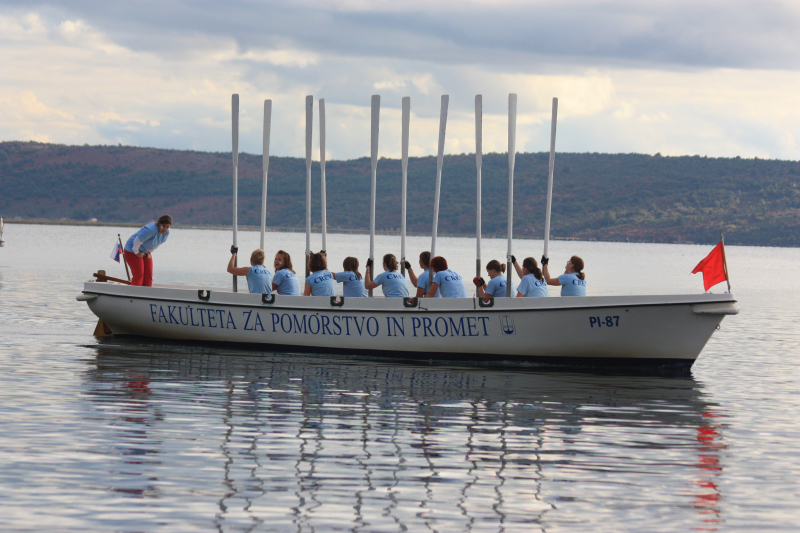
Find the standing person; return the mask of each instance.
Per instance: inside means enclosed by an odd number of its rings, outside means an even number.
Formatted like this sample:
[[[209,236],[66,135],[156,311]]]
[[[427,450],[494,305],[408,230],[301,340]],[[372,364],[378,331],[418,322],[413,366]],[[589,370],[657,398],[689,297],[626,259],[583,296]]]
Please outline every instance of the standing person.
[[[308,271],[312,273],[305,279],[305,285],[304,296],[335,296],[335,283],[333,274],[327,270],[327,261],[325,255],[321,252],[319,253],[311,253],[309,258],[308,267]]]
[[[238,251],[238,247],[231,245],[231,258],[227,267],[227,272],[234,275],[241,276],[246,276],[249,292],[253,294],[269,294],[273,291],[272,286],[273,274],[264,266],[265,252],[261,249],[257,249],[252,252],[250,258],[251,267],[234,267]]]
[[[157,221],[146,225],[129,237],[124,248],[124,256],[131,270],[132,276],[131,285],[152,287],[153,269],[152,252],[167,240],[172,222],[171,215],[162,215]]]
[[[418,278],[413,271],[410,263],[406,261],[405,267],[409,274],[409,278],[415,288],[416,286],[416,297],[419,298],[426,297],[427,287],[430,272],[429,268],[430,258],[430,251],[425,251],[419,254],[419,265],[422,271]],[[441,291],[437,291],[435,295],[436,298],[442,298]]]
[[[430,289],[427,294],[428,299],[434,297],[437,291],[441,290],[442,297],[446,298],[467,297],[466,290],[463,280],[460,275],[455,272],[448,269],[448,265],[446,259],[440,256],[435,256],[430,263],[430,270],[434,272],[433,282]]]
[[[274,261],[275,274],[272,281],[272,287],[279,295],[300,295],[299,283],[296,275],[293,269],[290,256],[287,252],[280,250],[276,253]]]
[[[586,288],[585,275],[582,271],[584,267],[584,262],[580,257],[573,255],[566,264],[564,273],[556,278],[550,277],[548,268],[547,259],[543,258],[543,267],[544,277],[549,285],[557,286],[561,285],[561,296],[586,296]]]
[[[358,270],[359,262],[357,258],[349,256],[343,261],[343,267],[344,271],[334,274],[335,282],[343,284],[343,297],[368,297],[368,292],[364,285],[363,277]]]
[[[382,285],[382,290],[385,297],[408,297],[409,293],[405,277],[397,272],[399,266],[396,257],[392,254],[387,254],[383,256],[383,264],[384,272],[374,277],[374,281],[365,280],[365,287],[367,290],[376,288]],[[368,276],[373,263],[369,259],[364,273]]]
[[[485,298],[485,302],[489,303],[489,297],[507,297],[507,279],[505,275],[506,267],[505,265],[496,260],[492,260],[486,266],[487,273],[490,278],[488,285],[482,277],[475,277],[473,280],[477,288],[478,296]],[[512,295],[514,292],[514,288],[512,283]]]
[[[533,257],[528,257],[524,259],[521,268],[515,258],[512,254],[511,259],[516,271],[521,280],[516,297],[548,297],[549,293],[546,280],[543,275],[536,261]]]

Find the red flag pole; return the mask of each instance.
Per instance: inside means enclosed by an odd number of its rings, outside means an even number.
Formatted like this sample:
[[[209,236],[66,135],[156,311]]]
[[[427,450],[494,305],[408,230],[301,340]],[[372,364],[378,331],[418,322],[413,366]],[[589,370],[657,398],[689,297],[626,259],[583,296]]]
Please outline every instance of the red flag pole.
[[[728,270],[725,251],[724,240],[724,235],[721,231],[720,235],[722,247],[721,246],[723,260],[723,264],[725,272],[726,281],[728,289],[728,293],[732,292],[729,279]]]

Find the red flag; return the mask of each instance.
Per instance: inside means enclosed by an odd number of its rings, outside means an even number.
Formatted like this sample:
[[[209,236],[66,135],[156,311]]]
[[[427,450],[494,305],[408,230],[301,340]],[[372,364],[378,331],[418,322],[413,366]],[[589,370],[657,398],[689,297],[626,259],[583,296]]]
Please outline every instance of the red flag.
[[[727,280],[726,270],[724,264],[724,257],[723,244],[721,241],[705,259],[704,259],[696,266],[692,272],[694,274],[699,272],[703,273],[704,288],[706,291],[713,286],[723,281]]]

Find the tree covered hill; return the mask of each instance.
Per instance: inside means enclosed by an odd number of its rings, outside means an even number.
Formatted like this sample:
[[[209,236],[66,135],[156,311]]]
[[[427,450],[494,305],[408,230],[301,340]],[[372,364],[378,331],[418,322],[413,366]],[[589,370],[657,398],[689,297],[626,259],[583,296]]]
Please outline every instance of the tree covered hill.
[[[713,243],[724,230],[727,242],[751,245],[800,246],[800,162],[740,158],[666,157],[637,154],[557,153],[551,231],[556,238]],[[28,142],[1,142],[0,147],[0,212],[6,217],[79,220],[94,218],[104,222],[146,222],[165,212],[172,214],[177,224],[230,224],[232,207],[231,154],[114,146],[69,146]],[[369,231],[370,159],[326,162],[329,230]],[[439,229],[442,234],[475,235],[476,168],[474,155],[461,154],[444,158]],[[519,153],[515,162],[515,235],[537,238],[543,237],[549,153]],[[305,227],[305,162],[302,158],[270,157],[267,226],[299,230]],[[504,236],[507,228],[508,155],[492,153],[483,156],[483,235]],[[408,170],[408,232],[430,234],[436,167],[436,157],[410,158]],[[377,230],[400,231],[401,161],[383,158],[378,162]],[[260,222],[262,156],[239,154],[239,224],[258,226]],[[312,167],[312,199],[313,225],[320,227],[320,170],[317,162]]]

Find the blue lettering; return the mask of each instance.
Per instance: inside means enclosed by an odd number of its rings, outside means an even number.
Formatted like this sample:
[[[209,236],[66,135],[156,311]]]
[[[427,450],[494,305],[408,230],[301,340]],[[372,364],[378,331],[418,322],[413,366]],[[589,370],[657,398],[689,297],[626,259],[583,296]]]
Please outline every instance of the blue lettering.
[[[378,334],[379,330],[379,324],[377,318],[373,317],[369,317],[367,320],[367,331],[370,336],[374,337]],[[373,320],[374,322],[375,328],[375,332],[374,335],[371,331],[370,325]]]
[[[477,317],[477,319],[482,321],[484,332],[484,336],[488,336],[488,333],[486,327],[486,321],[490,318],[486,317]]]
[[[215,321],[215,315],[214,310],[207,310],[208,316],[209,327],[217,328]]]
[[[301,332],[305,334],[307,333],[306,328],[306,317],[304,314],[302,317],[302,322],[298,322],[296,314],[292,314],[294,322],[295,330],[295,332],[300,333],[302,333]],[[302,323],[302,327],[301,329],[301,325]]]
[[[178,307],[176,306],[169,306],[168,304],[168,310],[169,322],[172,323],[178,324],[178,322],[175,318],[173,314],[174,310]]]
[[[315,335],[319,333],[320,329],[320,321],[318,316],[316,315],[311,315],[308,319],[308,332]],[[316,331],[312,331],[312,319],[316,321],[316,325],[317,325]]]
[[[216,313],[218,314],[219,326],[220,328],[224,327],[222,325],[224,321],[225,316],[224,315],[225,311],[223,310],[217,310]]]
[[[469,331],[469,336],[478,336],[476,322],[475,324],[476,318],[474,317],[467,317],[467,323]],[[474,335],[473,333],[473,328],[475,331]]]
[[[156,312],[155,307],[156,309],[156,304],[150,304],[152,319],[153,322],[156,322]]]
[[[330,320],[330,318],[326,316],[322,316],[321,318],[322,322],[322,334],[325,335],[326,330],[328,335],[333,335],[329,328]]]
[[[259,315],[257,311],[256,316],[256,318],[253,329],[255,330],[255,327],[260,327],[262,332],[265,331]]]
[[[401,317],[401,321],[399,322],[393,317],[387,317],[387,324],[388,336],[398,336],[397,331],[399,328],[401,336],[404,336],[404,317]],[[394,321],[394,335],[392,335],[392,325],[390,321]]]
[[[159,315],[158,322],[160,323],[162,319],[162,317],[165,323],[169,323],[163,310],[163,306],[159,306]]]
[[[280,320],[280,317],[275,313],[271,313],[272,319],[273,332],[276,332],[276,327]]]
[[[284,333],[290,333],[292,330],[292,321],[291,316],[290,318],[288,314],[283,314],[281,317],[280,321],[281,327]],[[285,323],[284,318],[288,320],[288,329]]]
[[[337,335],[341,335],[342,331],[342,329],[339,323],[338,322],[341,317],[335,315],[332,319],[333,325],[338,331],[334,334]]]
[[[452,318],[449,318],[451,329],[451,336],[466,336],[466,330],[463,323],[464,318],[463,317],[458,320],[458,325],[457,327]]]
[[[183,309],[182,307],[178,307],[179,317],[179,319],[182,325],[189,325],[189,317],[188,308],[187,311],[187,319],[185,323],[183,320],[182,313]]]
[[[246,331],[251,330],[253,330],[253,328],[248,328],[249,321],[252,313],[252,311],[243,311],[243,316],[245,315],[247,316],[246,321],[246,322],[243,329]]]
[[[430,332],[430,336],[434,337],[434,335],[431,329],[432,323],[431,319],[426,317],[423,317],[423,328],[424,336],[427,337],[429,332]]]
[[[412,321],[413,335],[415,337],[417,337],[417,329],[422,326],[421,325],[421,321],[420,319],[416,317],[412,317]]]
[[[348,336],[350,335],[349,324],[349,320],[354,317],[346,316],[344,316],[347,334],[346,332],[347,337]]]
[[[448,330],[447,320],[446,319],[442,317],[438,317],[435,321],[434,326],[437,334],[441,337],[447,336]],[[443,322],[444,326],[444,333],[441,333],[439,329],[439,323],[440,319]]]
[[[590,327],[594,328],[595,323],[597,323],[598,319],[595,317],[589,317],[590,323]]]
[[[192,327],[193,326],[200,326],[200,324],[195,324],[194,321],[193,312],[193,308],[189,308],[190,318]]]
[[[229,324],[230,325],[232,326],[232,329],[237,329],[233,320],[232,315],[229,311],[228,314],[228,321],[226,325],[226,329],[227,329]]]
[[[357,317],[353,317],[354,322],[360,337],[362,334],[362,330],[364,323],[364,317],[361,317],[361,325],[358,324],[358,319]]]

